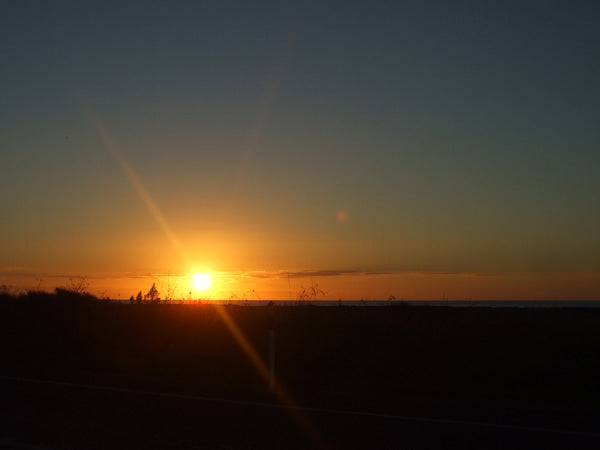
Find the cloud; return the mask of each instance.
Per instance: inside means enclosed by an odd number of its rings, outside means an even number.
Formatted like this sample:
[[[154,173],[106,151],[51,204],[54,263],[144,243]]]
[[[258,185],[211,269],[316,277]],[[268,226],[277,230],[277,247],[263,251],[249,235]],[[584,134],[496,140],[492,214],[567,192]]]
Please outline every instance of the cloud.
[[[24,277],[34,277],[39,276],[38,272],[33,271],[29,268],[18,266],[4,266],[0,268],[0,276],[13,277],[23,278]]]
[[[305,270],[295,271],[251,271],[225,272],[229,275],[241,276],[247,278],[260,279],[293,278],[291,279],[306,278],[334,277],[343,276],[374,276],[387,275],[411,277],[444,277],[463,278],[490,277],[507,275],[499,272],[485,271],[480,272],[472,271],[449,271],[421,268],[406,268],[399,270],[364,270],[330,269]]]
[[[4,267],[0,267],[0,273],[8,273],[12,274],[13,273],[23,273],[27,271],[27,268],[19,266],[2,266]]]
[[[373,275],[386,275],[391,274],[391,272],[369,271],[365,271],[341,269],[329,269],[325,270],[313,270],[291,271],[250,271],[241,273],[242,276],[250,278],[261,278],[265,279],[270,278],[302,278],[321,277],[344,276]]]

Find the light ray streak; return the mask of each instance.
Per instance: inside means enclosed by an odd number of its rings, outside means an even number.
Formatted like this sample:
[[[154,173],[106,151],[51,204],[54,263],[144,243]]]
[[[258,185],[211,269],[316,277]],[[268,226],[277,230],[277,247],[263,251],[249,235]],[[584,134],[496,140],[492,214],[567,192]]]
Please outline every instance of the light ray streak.
[[[191,261],[176,235],[166,219],[146,189],[136,173],[130,166],[116,142],[112,139],[99,120],[94,121],[104,144],[115,159],[128,180],[154,219],[184,260],[190,265]],[[221,305],[215,304],[216,309],[225,324],[250,361],[267,385],[270,380],[270,371],[260,356],[228,313]],[[299,406],[279,382],[276,382],[274,392],[282,404],[289,412],[317,448],[326,449],[327,447],[317,431],[303,414]],[[275,96],[279,83],[279,75],[277,75],[272,82],[261,104],[245,155],[245,163],[241,166],[237,186],[241,183],[248,162],[252,154],[265,121],[269,106]]]
[[[151,215],[162,230],[170,242],[190,267],[191,261],[188,255],[180,241],[170,225],[144,186],[137,174],[129,164],[116,142],[112,139],[99,120],[95,120],[95,124],[105,146],[117,162],[120,168],[134,189],[138,196],[145,205]]]
[[[252,345],[222,305],[214,304],[215,308],[223,321],[231,333],[266,384],[270,383],[270,370]],[[318,448],[324,449],[328,447],[325,444],[324,440],[302,412],[302,409],[282,385],[279,381],[276,381],[274,392],[278,399],[315,445]]]
[[[247,138],[245,149],[240,156],[238,171],[237,175],[234,180],[233,194],[237,195],[240,187],[243,183],[249,168],[250,162],[255,152],[258,145],[266,123],[269,112],[278,92],[286,65],[291,53],[292,40],[289,40],[282,45],[280,53],[276,59],[268,84],[257,106],[255,118]]]

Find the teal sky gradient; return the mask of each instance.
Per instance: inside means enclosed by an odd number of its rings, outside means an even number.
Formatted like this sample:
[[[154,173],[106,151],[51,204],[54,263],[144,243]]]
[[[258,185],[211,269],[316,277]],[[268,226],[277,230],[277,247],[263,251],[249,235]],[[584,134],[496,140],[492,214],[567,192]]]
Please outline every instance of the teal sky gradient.
[[[114,273],[188,270],[108,149],[99,129],[105,129],[195,263],[225,270],[338,270],[483,272],[498,271],[600,272],[600,30],[600,5],[594,2],[307,2],[272,4],[260,2],[102,2],[19,2],[4,8],[0,23],[0,150],[2,158],[0,169],[0,267],[50,273]],[[335,220],[341,210],[348,214],[345,223]]]

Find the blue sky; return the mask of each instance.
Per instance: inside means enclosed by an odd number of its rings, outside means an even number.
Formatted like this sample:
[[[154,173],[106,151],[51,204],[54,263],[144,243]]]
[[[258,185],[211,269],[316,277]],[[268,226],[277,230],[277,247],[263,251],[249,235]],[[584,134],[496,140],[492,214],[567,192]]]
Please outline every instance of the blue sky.
[[[104,130],[166,220],[193,263],[229,270],[515,271],[599,272],[600,268],[599,201],[600,34],[600,8],[596,2],[302,2],[292,4],[232,2],[20,2],[6,7],[0,21],[0,96],[0,124],[2,232],[0,266],[59,273],[189,270],[134,188],[101,135]],[[335,219],[341,210],[348,216],[342,224]]]

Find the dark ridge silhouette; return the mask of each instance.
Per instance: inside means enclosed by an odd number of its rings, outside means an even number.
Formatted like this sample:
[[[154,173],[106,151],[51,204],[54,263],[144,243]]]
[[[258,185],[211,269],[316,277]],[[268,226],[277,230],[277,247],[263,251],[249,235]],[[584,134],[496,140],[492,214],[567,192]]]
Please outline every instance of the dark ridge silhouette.
[[[598,431],[600,395],[596,388],[600,373],[600,311],[596,309],[499,309],[393,306],[363,308],[347,306],[316,307],[312,306],[282,307],[275,305],[276,378],[301,405],[349,411],[367,411],[393,415],[459,419],[477,422],[496,422],[591,432]],[[3,346],[0,375],[150,391],[278,403],[222,319],[218,307],[225,311],[264,361],[269,361],[268,335],[273,322],[267,306],[149,304],[145,306],[110,303],[85,294],[59,289],[52,293],[34,292],[16,296],[0,295],[0,341]],[[5,410],[16,411],[0,428],[6,434],[22,427],[29,436],[46,436],[47,426],[31,415],[41,414],[55,426],[53,445],[84,449],[91,427],[101,426],[108,433],[98,448],[120,447],[169,448],[310,448],[290,416],[280,411],[123,394],[105,394],[67,387],[34,386],[20,381],[0,381]],[[333,448],[581,448],[583,444],[597,443],[596,437],[523,433],[489,428],[399,422],[393,420],[315,413],[308,417]],[[148,445],[147,429],[154,430],[155,441]]]

